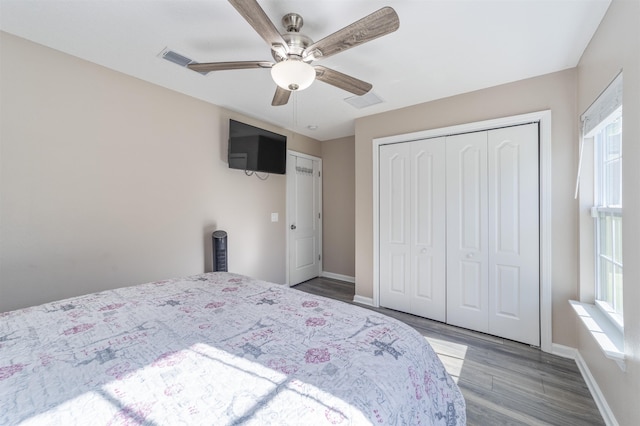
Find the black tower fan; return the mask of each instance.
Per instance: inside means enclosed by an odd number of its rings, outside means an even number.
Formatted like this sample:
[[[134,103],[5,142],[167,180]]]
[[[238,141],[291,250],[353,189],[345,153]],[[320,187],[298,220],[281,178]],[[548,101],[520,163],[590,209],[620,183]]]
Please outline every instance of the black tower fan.
[[[213,270],[214,272],[221,271],[228,272],[227,243],[227,234],[224,230],[219,230],[212,233],[212,241]]]

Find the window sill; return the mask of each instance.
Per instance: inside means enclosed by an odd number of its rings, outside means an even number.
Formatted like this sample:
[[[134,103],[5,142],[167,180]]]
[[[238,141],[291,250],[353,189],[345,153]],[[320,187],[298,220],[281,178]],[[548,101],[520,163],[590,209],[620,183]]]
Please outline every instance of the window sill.
[[[616,361],[620,368],[625,371],[624,337],[622,331],[615,326],[595,305],[570,300],[569,302],[582,322],[601,348],[606,357]]]

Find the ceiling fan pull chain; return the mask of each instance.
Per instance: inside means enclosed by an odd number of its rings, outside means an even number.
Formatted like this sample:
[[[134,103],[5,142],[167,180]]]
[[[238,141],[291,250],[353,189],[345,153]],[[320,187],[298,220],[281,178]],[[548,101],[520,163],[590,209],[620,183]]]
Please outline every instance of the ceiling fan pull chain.
[[[298,113],[297,115],[298,109],[298,101],[297,96],[298,98],[297,92],[293,91],[293,100],[292,104],[293,108],[293,125],[294,129],[297,128],[298,124]]]

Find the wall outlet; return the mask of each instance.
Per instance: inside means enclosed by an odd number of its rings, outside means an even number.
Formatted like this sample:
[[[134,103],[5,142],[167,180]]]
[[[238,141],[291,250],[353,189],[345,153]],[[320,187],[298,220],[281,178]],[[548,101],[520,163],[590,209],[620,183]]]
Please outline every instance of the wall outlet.
[[[271,213],[271,222],[277,222],[279,221],[279,217],[278,213]]]

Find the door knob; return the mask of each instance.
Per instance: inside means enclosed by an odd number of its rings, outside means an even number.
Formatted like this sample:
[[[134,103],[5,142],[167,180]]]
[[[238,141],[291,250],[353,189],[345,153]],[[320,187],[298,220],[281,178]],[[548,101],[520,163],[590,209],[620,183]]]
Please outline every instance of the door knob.
[[[295,230],[297,228],[295,224],[292,224],[290,227],[291,230]]]

